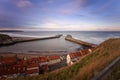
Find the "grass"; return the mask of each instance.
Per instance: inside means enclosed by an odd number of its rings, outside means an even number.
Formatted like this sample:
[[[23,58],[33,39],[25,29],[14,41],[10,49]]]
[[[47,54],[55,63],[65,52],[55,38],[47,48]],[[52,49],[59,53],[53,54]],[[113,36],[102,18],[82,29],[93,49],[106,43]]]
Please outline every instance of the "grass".
[[[95,76],[102,70],[106,67],[114,60],[118,57],[120,56],[120,38],[116,39],[111,39],[106,41],[101,44],[90,54],[81,60],[79,60],[81,61],[71,66],[65,67],[61,69],[48,73],[45,73],[47,74],[31,77],[27,77],[23,78],[21,77],[17,79],[20,80],[89,80]]]

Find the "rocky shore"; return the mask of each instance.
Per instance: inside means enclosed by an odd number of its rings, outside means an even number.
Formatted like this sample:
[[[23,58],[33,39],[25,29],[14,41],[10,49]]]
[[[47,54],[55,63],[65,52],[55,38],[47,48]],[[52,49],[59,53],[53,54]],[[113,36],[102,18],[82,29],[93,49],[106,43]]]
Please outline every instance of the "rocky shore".
[[[11,44],[15,43],[13,42],[13,38],[9,36],[4,34],[0,34],[0,46]]]
[[[62,34],[53,36],[38,38],[28,37],[12,37],[8,35],[4,34],[0,34],[0,46],[10,45],[13,44],[22,42],[26,42],[40,40],[51,39],[55,38],[59,38],[63,35],[60,35]]]

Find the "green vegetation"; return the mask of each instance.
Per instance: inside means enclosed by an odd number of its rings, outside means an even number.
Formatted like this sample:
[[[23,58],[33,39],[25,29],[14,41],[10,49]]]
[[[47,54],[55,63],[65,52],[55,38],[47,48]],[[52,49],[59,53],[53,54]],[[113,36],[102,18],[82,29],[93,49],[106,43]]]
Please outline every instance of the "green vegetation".
[[[22,78],[24,77],[17,78],[17,80],[89,80],[95,76],[102,70],[106,67],[114,60],[118,57],[120,56],[120,38],[116,39],[110,39],[104,42],[97,47],[92,53],[88,55],[84,58],[80,60],[81,61],[71,66],[65,67],[55,71],[48,73],[47,73],[43,75],[36,76],[30,77],[26,77]]]

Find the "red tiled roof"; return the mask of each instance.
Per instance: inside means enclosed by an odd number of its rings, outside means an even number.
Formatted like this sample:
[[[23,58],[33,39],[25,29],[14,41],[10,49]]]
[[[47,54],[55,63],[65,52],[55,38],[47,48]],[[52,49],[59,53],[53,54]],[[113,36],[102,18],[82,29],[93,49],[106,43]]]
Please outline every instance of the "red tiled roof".
[[[7,75],[19,73],[24,73],[26,71],[26,67],[25,66],[17,65],[13,65],[15,66],[2,67],[0,67],[0,76],[5,75]]]
[[[77,52],[74,52],[69,54],[71,58],[75,58],[85,55],[89,53],[89,50],[87,49],[83,50],[81,50]]]
[[[14,66],[16,70],[17,68],[17,72],[18,72],[22,73],[26,71],[26,66],[22,65],[14,65],[13,68]]]
[[[39,65],[39,63],[34,63],[27,65],[27,68],[38,67]]]
[[[34,69],[32,70],[28,70],[27,69],[26,74],[38,73],[39,72],[38,69]]]
[[[77,53],[78,56],[82,56],[81,52],[79,50]]]
[[[3,64],[11,64],[17,62],[17,61],[16,57],[3,57],[5,58],[1,58],[3,59],[1,60]]]
[[[48,61],[47,56],[40,56],[39,59],[40,62],[47,62]]]
[[[82,54],[85,55],[89,53],[89,50],[87,49],[83,50],[81,50]]]
[[[37,63],[39,62],[39,58],[37,57],[29,59],[27,61],[28,64]]]
[[[17,62],[17,65],[27,65],[27,60],[21,60]]]
[[[72,58],[76,58],[82,56],[80,52],[73,52],[75,53],[70,53],[70,57]]]
[[[49,61],[50,60],[53,60],[60,59],[60,56],[48,56]]]

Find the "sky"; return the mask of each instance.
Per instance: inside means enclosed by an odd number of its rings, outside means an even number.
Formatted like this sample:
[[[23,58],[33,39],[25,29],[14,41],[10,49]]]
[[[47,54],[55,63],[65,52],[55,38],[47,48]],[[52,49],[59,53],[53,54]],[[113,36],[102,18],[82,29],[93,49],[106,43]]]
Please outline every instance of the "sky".
[[[38,31],[38,30],[42,31],[47,30],[53,31],[60,30],[67,31],[65,30],[89,31],[93,30],[98,31],[120,31],[120,0],[0,0],[0,30],[23,30],[33,30]]]

